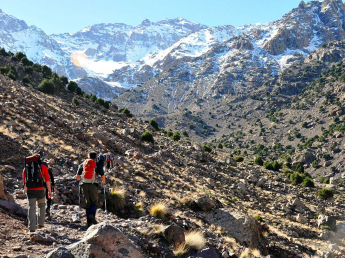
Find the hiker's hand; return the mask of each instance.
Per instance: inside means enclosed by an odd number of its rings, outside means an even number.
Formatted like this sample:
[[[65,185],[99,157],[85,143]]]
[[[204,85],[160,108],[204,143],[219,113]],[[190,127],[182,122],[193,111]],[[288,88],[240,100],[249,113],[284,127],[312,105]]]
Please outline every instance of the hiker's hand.
[[[76,177],[79,182],[81,178],[80,175],[77,175]]]
[[[52,196],[52,192],[49,191],[48,193],[48,197],[50,200]]]

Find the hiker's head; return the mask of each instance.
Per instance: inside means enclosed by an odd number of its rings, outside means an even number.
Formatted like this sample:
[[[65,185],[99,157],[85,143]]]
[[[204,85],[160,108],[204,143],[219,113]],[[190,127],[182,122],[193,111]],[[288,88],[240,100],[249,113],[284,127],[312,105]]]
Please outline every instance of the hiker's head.
[[[94,152],[90,152],[89,154],[89,158],[95,160],[97,159],[97,153]]]

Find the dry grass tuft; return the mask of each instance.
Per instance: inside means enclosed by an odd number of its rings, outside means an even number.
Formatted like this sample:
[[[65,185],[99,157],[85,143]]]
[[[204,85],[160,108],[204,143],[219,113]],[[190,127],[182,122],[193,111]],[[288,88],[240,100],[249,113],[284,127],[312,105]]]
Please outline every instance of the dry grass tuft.
[[[187,246],[194,247],[200,250],[205,246],[206,242],[206,240],[203,235],[200,231],[194,230],[195,231],[190,231],[185,234],[185,242]]]
[[[168,213],[168,209],[167,204],[163,202],[160,202],[155,204],[150,207],[150,215],[161,219],[165,218],[165,217]]]
[[[250,249],[248,248],[244,250],[241,254],[240,258],[246,258],[261,257],[260,251],[256,249]]]
[[[125,203],[125,199],[126,191],[124,188],[115,187],[111,192],[109,197],[110,201],[109,199],[110,208],[114,210],[113,211],[117,212],[121,211],[124,207]]]
[[[188,248],[186,244],[182,244],[180,245],[176,248],[173,251],[174,255],[178,257],[181,256],[182,256],[186,253],[187,253],[189,248]]]

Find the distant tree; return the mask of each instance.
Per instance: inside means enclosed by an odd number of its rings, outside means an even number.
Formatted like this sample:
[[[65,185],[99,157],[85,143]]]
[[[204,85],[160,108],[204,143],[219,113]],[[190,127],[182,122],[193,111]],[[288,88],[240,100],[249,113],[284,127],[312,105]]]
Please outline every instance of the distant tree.
[[[72,81],[70,81],[67,88],[68,88],[69,91],[74,92],[76,93],[77,91],[78,86],[76,82]]]
[[[103,106],[104,104],[104,100],[102,98],[98,98],[95,102],[95,103],[100,105]]]
[[[150,120],[149,123],[152,127],[153,126],[158,132],[159,128],[158,123],[154,120]]]
[[[189,137],[189,135],[187,131],[185,131],[182,133],[185,137]]]
[[[174,141],[178,141],[182,138],[181,137],[179,133],[180,132],[174,132],[172,138]]]
[[[44,78],[50,77],[52,75],[52,71],[48,66],[44,65],[42,66],[41,67],[41,68],[43,75]]]
[[[25,56],[25,58],[24,56],[21,60],[21,63],[25,66],[30,66],[34,64]]]
[[[0,54],[3,56],[9,56],[9,55],[4,48],[0,48]]]
[[[45,79],[39,84],[38,89],[43,92],[49,94],[53,94],[55,90],[54,84],[49,80],[47,79]]]
[[[167,132],[167,136],[169,137],[173,136],[173,133],[171,129],[170,128]]]
[[[300,163],[299,162],[296,166],[296,171],[300,173],[304,173],[304,168],[302,164]]]
[[[263,161],[261,157],[262,156],[258,156],[254,159],[254,163],[258,165],[262,166],[264,162]]]
[[[21,52],[17,52],[14,56],[15,57],[19,60],[20,60],[25,57],[27,56],[25,54]]]
[[[219,149],[223,149],[223,147],[222,143],[219,142],[217,145],[218,150]]]
[[[65,76],[61,76],[60,79],[63,84],[66,85],[69,83],[68,78]]]
[[[153,133],[149,131],[145,131],[142,136],[142,141],[150,142],[154,143],[154,139],[152,134]]]
[[[27,75],[23,78],[22,82],[25,83],[29,84],[31,82],[29,77]]]

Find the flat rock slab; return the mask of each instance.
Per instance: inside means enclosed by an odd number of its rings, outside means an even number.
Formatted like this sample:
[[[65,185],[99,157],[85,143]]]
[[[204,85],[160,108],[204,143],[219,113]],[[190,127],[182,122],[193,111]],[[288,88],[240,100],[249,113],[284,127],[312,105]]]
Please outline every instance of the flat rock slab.
[[[9,201],[4,200],[0,200],[0,207],[4,209],[14,213],[18,211],[21,207],[16,203]]]

